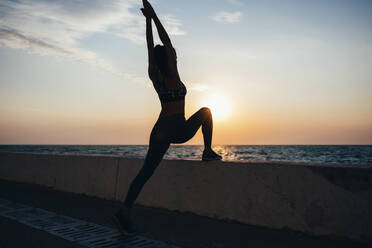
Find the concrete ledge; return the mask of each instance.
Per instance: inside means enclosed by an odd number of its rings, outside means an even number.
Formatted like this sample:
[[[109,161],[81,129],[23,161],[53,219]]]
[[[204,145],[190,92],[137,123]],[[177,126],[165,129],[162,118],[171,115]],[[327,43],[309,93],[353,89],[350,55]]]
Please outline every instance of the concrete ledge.
[[[229,219],[249,224],[279,229],[284,228],[301,231],[317,235],[332,235],[372,243],[372,168],[348,166],[344,167],[317,165],[278,163],[250,163],[212,162],[204,163],[199,161],[163,160],[153,176],[147,183],[136,202],[141,205],[189,212],[219,219]],[[142,166],[144,160],[105,156],[70,156],[15,153],[0,153],[0,179],[31,183],[52,187],[59,190],[90,195],[108,199],[123,200],[130,184]]]
[[[0,178],[11,181],[31,183],[52,187],[58,190],[110,199],[114,199],[116,190],[117,178],[117,171],[119,158],[111,157],[75,156],[45,155],[37,154],[15,153],[0,153]]]

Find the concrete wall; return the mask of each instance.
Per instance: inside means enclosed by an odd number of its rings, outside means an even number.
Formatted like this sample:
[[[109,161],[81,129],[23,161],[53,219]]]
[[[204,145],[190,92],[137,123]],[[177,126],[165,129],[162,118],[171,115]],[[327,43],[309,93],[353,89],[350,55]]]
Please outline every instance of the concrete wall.
[[[215,218],[235,220],[243,223],[274,228],[287,228],[317,235],[329,235],[359,240],[372,243],[372,167],[341,167],[283,163],[250,163],[214,162],[163,160],[153,176],[144,187],[136,203],[147,206],[165,208],[171,210],[186,211]],[[58,190],[123,201],[129,185],[142,166],[143,160],[104,156],[73,156],[12,153],[0,153],[0,179],[38,184],[54,188]]]

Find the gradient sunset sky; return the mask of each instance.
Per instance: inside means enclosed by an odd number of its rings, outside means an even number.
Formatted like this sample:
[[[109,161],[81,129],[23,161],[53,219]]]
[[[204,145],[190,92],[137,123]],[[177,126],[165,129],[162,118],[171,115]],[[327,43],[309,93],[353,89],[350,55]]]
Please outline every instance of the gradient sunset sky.
[[[214,117],[214,144],[372,144],[372,1],[351,0],[282,0],[202,0],[152,0],[151,2],[169,33],[178,56],[178,67],[182,81],[188,89],[186,100],[186,119],[203,106],[211,107]],[[140,11],[141,0],[52,0],[20,0],[16,1],[0,0],[0,144],[147,144],[151,130],[160,112],[160,102],[147,76],[147,53],[145,41],[145,20]],[[197,135],[186,144],[203,144],[200,130]]]

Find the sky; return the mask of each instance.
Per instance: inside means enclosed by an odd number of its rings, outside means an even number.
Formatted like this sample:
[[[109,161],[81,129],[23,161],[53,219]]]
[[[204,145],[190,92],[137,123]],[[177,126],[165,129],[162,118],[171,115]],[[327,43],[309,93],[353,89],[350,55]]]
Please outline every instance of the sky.
[[[372,144],[372,1],[364,0],[282,0],[202,0],[154,0],[150,1],[167,30],[177,52],[179,76],[188,89],[185,108],[186,119],[202,107],[210,107],[214,118],[213,145],[270,144]],[[0,144],[148,144],[150,132],[159,115],[161,107],[158,97],[147,75],[147,53],[145,39],[145,19],[140,11],[142,0],[20,0],[16,1],[0,0]],[[200,129],[196,136],[185,144],[190,145],[204,144]],[[154,25],[155,44],[160,42]]]

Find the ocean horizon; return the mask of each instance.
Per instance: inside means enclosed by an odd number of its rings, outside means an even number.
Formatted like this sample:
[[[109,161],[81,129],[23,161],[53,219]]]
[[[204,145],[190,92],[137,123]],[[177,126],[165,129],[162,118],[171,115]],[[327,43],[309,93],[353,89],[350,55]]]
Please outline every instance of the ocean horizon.
[[[245,162],[249,161],[296,162],[318,164],[362,165],[372,166],[372,145],[214,145],[213,149],[223,156],[223,161]],[[148,145],[55,145],[41,145],[33,144],[31,145],[0,145],[0,152],[18,152],[66,155],[106,155],[121,156],[127,158],[145,158],[148,149]],[[178,160],[200,160],[203,150],[203,145],[171,145],[163,159]]]

